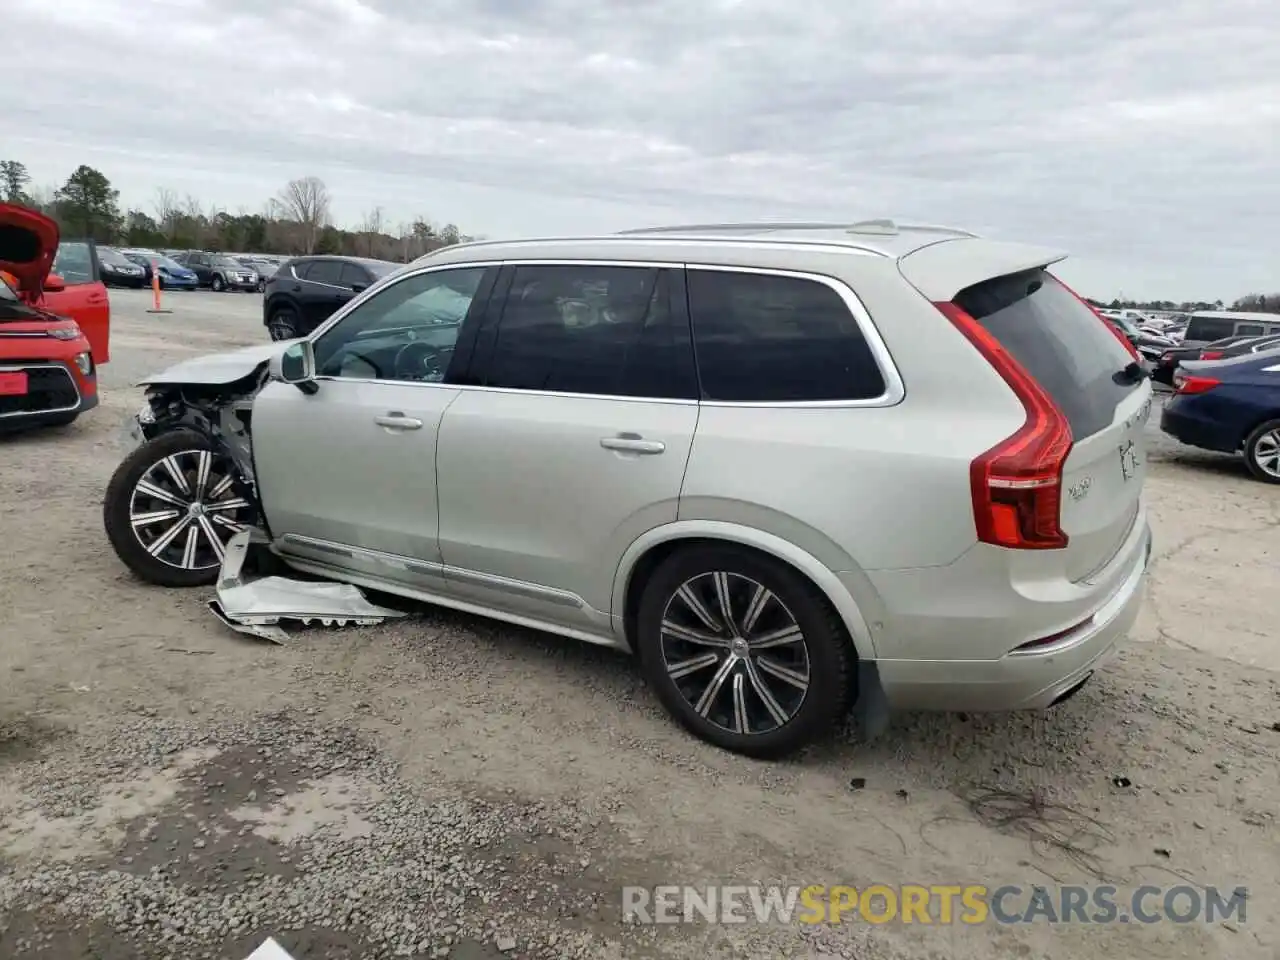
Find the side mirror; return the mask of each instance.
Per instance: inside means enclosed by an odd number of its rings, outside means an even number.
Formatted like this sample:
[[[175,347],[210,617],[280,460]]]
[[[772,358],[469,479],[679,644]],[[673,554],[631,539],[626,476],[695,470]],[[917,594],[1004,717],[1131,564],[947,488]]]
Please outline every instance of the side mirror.
[[[46,292],[60,292],[66,290],[66,284],[64,278],[56,274],[51,273],[45,278],[42,289]]]
[[[272,359],[270,366],[270,372],[273,377],[283,382],[292,384],[305,394],[311,395],[317,392],[319,388],[314,379],[315,371],[315,363],[313,347],[309,340],[303,340],[289,345],[284,351]]]
[[[358,283],[352,283],[351,288],[354,293],[361,293],[368,289],[369,285],[365,283],[356,282]]]

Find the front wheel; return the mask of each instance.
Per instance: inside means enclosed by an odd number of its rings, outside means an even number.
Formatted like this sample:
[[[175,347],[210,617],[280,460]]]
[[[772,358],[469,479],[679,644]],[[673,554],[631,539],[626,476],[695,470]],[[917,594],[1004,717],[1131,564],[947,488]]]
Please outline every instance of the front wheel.
[[[1273,419],[1258,426],[1248,437],[1244,446],[1244,455],[1247,466],[1254,477],[1267,483],[1280,484],[1280,419]]]
[[[271,339],[275,341],[289,340],[299,337],[297,314],[289,307],[280,307],[273,312],[268,323],[268,329]]]
[[[767,557],[732,546],[709,546],[681,549],[661,564],[644,588],[637,617],[635,642],[647,679],[668,711],[692,733],[727,750],[762,758],[785,756],[838,728],[848,710],[853,692],[854,649],[834,608],[814,586],[786,565]]]
[[[221,292],[227,288],[224,279],[219,275],[215,275],[211,281],[211,289],[215,292]]]
[[[190,587],[215,583],[229,538],[254,521],[254,506],[236,491],[234,464],[217,450],[206,436],[184,429],[162,435],[139,446],[118,466],[107,488],[103,509],[106,534],[121,561],[143,581],[166,587]]]

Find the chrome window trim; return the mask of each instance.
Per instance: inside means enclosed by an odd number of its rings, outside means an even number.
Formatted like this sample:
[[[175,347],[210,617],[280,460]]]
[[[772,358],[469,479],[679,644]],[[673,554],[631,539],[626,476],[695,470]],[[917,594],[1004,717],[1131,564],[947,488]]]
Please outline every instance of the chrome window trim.
[[[53,369],[61,372],[70,382],[76,397],[76,401],[73,405],[36,411],[20,411],[8,413],[0,413],[0,419],[39,416],[51,414],[70,412],[79,409],[84,401],[75,379],[65,364],[49,362],[51,363],[16,363],[0,364],[0,372],[16,372],[34,369]]]
[[[734,408],[827,409],[891,407],[905,399],[905,386],[890,352],[862,301],[846,283],[834,277],[803,271],[758,267],[730,266],[673,260],[645,260],[558,258],[469,260],[438,264],[409,265],[415,268],[387,277],[385,285],[378,283],[357,295],[308,336],[313,343],[368,299],[401,282],[421,275],[438,271],[513,266],[583,266],[699,270],[787,277],[821,283],[836,292],[852,315],[877,364],[886,387],[879,396],[870,398],[808,401],[724,401],[622,396],[437,383],[366,378],[316,377],[317,381],[365,383],[537,396]]]

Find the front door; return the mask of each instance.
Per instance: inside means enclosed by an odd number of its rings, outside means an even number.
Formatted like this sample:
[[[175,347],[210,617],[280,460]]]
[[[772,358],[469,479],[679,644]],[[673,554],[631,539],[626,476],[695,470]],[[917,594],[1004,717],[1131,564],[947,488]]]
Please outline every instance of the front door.
[[[681,274],[674,270],[628,266],[557,264],[508,267],[497,288],[510,287],[501,310],[488,310],[464,390],[446,411],[438,447],[441,556],[451,594],[514,613],[598,633],[609,630],[613,578],[625,549],[646,530],[676,520],[682,481],[698,417],[696,384]]]
[[[64,281],[65,289],[44,294],[43,307],[51,312],[75,319],[89,342],[94,366],[101,366],[109,361],[110,308],[109,293],[101,280],[100,267],[95,243],[91,240],[63,240],[59,245],[52,271]]]
[[[317,391],[310,395],[279,381],[267,385],[254,400],[252,427],[255,466],[265,517],[278,549],[299,559],[430,590],[439,584],[436,448],[441,417],[460,392],[446,383],[458,334],[487,270],[483,267],[429,270],[404,277],[356,306],[315,340]],[[458,309],[446,317],[432,308],[441,288],[447,288]]]

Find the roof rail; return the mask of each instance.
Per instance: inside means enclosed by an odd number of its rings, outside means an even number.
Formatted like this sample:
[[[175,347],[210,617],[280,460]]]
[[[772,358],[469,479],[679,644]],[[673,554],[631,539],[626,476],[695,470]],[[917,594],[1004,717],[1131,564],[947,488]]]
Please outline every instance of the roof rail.
[[[631,229],[620,231],[621,235],[660,234],[667,233],[689,233],[701,231],[730,231],[751,233],[772,230],[837,230],[847,225],[830,222],[813,222],[764,221],[760,222],[744,222],[710,223],[663,226]]]
[[[854,222],[789,221],[768,221],[690,224],[629,229],[620,231],[620,235],[668,234],[706,232],[732,232],[753,233],[794,230],[818,230],[841,231],[858,235],[896,235],[904,230],[938,233],[974,238],[978,235],[966,230],[941,225],[898,223],[890,219],[873,219]]]

